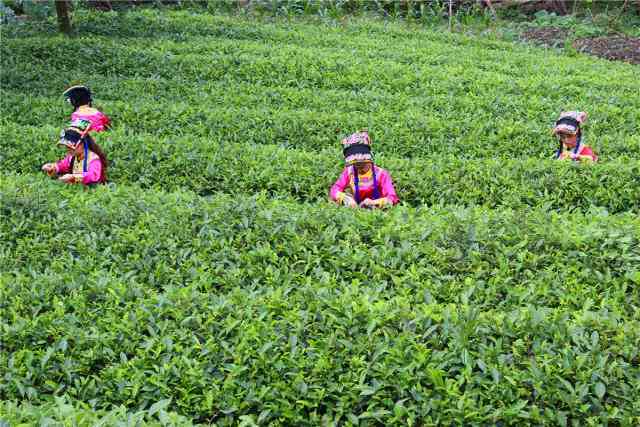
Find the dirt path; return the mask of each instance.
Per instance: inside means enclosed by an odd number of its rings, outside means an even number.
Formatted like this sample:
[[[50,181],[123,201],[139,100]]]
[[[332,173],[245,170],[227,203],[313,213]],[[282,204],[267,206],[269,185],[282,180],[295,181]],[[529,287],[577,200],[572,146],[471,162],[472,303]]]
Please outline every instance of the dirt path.
[[[604,58],[611,60],[617,60],[635,64],[640,64],[640,38],[614,34],[608,36],[581,38],[575,40],[572,45],[577,51]],[[526,41],[549,47],[563,47],[569,35],[569,31],[565,29],[556,27],[545,27],[527,30],[521,34],[521,38]]]

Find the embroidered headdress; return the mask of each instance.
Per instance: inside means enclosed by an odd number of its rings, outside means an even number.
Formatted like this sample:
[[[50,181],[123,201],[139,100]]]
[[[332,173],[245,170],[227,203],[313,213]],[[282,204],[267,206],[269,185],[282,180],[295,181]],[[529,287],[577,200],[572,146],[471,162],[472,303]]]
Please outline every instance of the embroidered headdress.
[[[82,138],[82,133],[78,129],[73,127],[69,127],[61,131],[60,136],[60,140],[59,138],[58,144],[74,149],[81,140]]]
[[[553,135],[564,134],[573,135],[577,134],[580,130],[580,126],[586,121],[587,116],[587,112],[572,111],[567,112],[562,112],[559,117],[554,126],[553,131]]]
[[[350,165],[361,162],[372,162],[373,158],[371,150],[371,140],[366,130],[357,132],[342,140],[343,152],[346,164]]]

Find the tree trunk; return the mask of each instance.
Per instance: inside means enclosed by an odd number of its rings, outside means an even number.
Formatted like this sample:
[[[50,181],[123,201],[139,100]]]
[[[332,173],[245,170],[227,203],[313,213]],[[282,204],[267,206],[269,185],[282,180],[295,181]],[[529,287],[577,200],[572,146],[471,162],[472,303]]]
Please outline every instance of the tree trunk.
[[[555,0],[551,2],[552,10],[555,10],[560,15],[566,15],[568,14],[568,10],[567,6],[566,1],[562,0]]]
[[[60,31],[66,34],[71,34],[71,24],[69,16],[69,5],[67,0],[56,0],[55,2],[57,15]]]

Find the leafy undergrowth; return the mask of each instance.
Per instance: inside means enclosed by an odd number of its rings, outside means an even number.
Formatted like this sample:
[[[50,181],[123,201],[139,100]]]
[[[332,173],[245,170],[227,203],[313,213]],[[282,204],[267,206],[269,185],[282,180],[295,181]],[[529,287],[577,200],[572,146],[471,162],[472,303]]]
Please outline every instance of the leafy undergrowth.
[[[632,421],[631,414],[613,409],[637,404],[640,319],[637,314],[640,223],[633,214],[612,216],[595,211],[584,215],[512,210],[399,208],[389,212],[357,213],[331,206],[300,205],[289,201],[272,201],[262,196],[217,196],[205,199],[189,193],[138,192],[136,188],[100,188],[93,192],[35,181],[31,176],[8,176],[0,181],[4,244],[2,273],[5,320],[2,364],[5,368],[3,394],[37,401],[48,395],[62,395],[101,406],[126,405],[147,407],[170,396],[174,410],[202,421],[232,422],[236,416],[254,414],[267,421],[295,424],[307,421],[369,419],[393,423],[404,419],[432,423],[464,420],[471,412],[474,422],[492,423],[502,419],[552,423],[560,417],[595,417],[623,423]]]
[[[10,401],[0,402],[0,425],[7,425],[13,427],[29,427],[34,425],[64,427],[89,426],[99,427],[103,426],[136,427],[185,426],[190,426],[194,424],[187,418],[165,410],[171,401],[167,400],[159,401],[147,410],[130,411],[123,406],[108,411],[96,409],[90,405],[76,400],[69,402],[65,398],[57,397],[52,402],[48,402],[41,405],[34,405],[28,402],[18,404]]]
[[[364,19],[337,26],[258,20],[183,12],[134,11],[126,13],[77,14],[78,36],[70,40],[27,25],[2,28],[0,148],[0,300],[2,344],[0,355],[0,420],[13,425],[38,423],[156,425],[197,423],[281,425],[590,424],[637,425],[640,420],[640,221],[637,216],[640,199],[640,84],[635,66],[579,57],[562,57],[550,51]],[[98,105],[114,119],[114,130],[96,137],[112,159],[111,185],[90,190],[60,185],[37,172],[41,164],[61,155],[53,143],[68,113],[60,97],[61,88],[78,80],[91,85]],[[362,127],[371,129],[378,162],[392,172],[402,205],[385,212],[353,211],[327,203],[327,190],[342,168],[339,136]],[[548,160],[556,147],[548,128],[561,109],[582,108],[592,113],[586,134],[603,162],[583,168]]]
[[[377,163],[393,172],[396,188],[405,204],[412,206],[453,205],[499,207],[546,207],[550,209],[579,209],[585,211],[593,207],[601,207],[613,213],[637,210],[640,205],[640,164],[632,158],[614,160],[595,167],[581,167],[571,164],[559,164],[552,160],[526,159],[481,159],[467,160],[449,155],[430,158],[403,158],[378,156]],[[304,202],[327,200],[329,186],[341,171],[340,152],[329,150],[310,152],[271,144],[260,145],[237,142],[216,143],[202,138],[177,137],[169,144],[156,146],[154,137],[135,135],[128,139],[122,138],[124,145],[111,144],[113,152],[118,153],[109,177],[117,184],[135,184],[144,188],[188,189],[204,196],[219,192],[246,194],[265,192],[274,197],[292,197]],[[56,152],[51,142],[34,144],[43,150],[33,154],[33,146],[20,146],[16,153],[5,157],[8,163],[22,173],[35,172],[46,160],[54,157]],[[577,191],[577,183],[590,191]]]

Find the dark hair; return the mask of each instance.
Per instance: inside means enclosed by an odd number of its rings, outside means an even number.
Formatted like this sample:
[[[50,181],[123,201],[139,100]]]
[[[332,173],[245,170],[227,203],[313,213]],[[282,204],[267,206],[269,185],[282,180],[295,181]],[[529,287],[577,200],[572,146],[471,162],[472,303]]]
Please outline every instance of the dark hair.
[[[107,183],[107,176],[108,160],[105,154],[100,145],[95,142],[91,136],[87,135],[84,139],[88,145],[88,150],[92,151],[98,155],[102,165],[102,170],[101,183]]]
[[[92,99],[90,89],[82,87],[84,88],[76,88],[71,91],[68,96],[69,100],[75,111],[82,105],[87,105],[92,106]]]
[[[358,171],[356,166],[354,163],[353,168],[354,180],[355,192],[354,197],[357,204],[361,203],[360,202],[359,185],[359,180]],[[378,188],[376,175],[375,170],[375,165],[372,161],[371,166],[372,170],[373,186],[373,196],[374,200],[380,199],[380,194]]]

